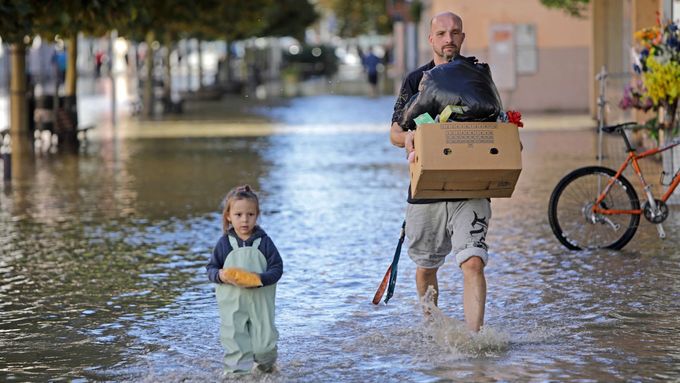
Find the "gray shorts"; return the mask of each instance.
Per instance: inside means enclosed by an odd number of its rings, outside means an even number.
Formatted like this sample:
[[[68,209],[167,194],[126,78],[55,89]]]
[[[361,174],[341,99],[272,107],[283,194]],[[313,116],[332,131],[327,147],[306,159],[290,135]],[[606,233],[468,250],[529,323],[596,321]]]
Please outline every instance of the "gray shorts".
[[[427,204],[408,204],[406,215],[406,226],[405,233],[409,240],[408,249],[409,257],[421,268],[437,268],[443,265],[447,255],[453,250],[459,266],[468,259],[475,256],[479,257],[486,266],[488,260],[487,247],[485,240],[491,216],[490,203],[488,199],[471,199],[455,202],[439,202]]]

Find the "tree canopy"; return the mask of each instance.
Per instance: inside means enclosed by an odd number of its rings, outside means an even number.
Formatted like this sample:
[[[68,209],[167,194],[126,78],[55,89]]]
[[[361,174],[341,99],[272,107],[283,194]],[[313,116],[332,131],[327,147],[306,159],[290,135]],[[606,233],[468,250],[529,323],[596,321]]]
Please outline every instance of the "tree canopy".
[[[292,36],[302,40],[306,28],[318,19],[318,14],[308,0],[229,0],[227,1],[216,1],[214,5],[207,6],[198,18],[202,21],[200,30],[202,35],[213,38],[225,38],[229,40],[235,40],[258,36]]]
[[[281,0],[279,1],[274,1],[275,5],[268,7],[264,13],[266,18],[265,27],[262,31],[263,35],[274,36],[291,36],[303,41],[306,28],[317,20],[319,16],[313,6],[306,0]]]
[[[589,2],[591,0],[541,0],[541,3],[550,8],[556,8],[561,9],[568,13],[569,15],[577,17],[583,17],[588,8]]]
[[[41,35],[48,38],[57,35],[72,35],[78,32],[94,35],[101,35],[112,29],[118,29],[120,34],[141,41],[149,30],[161,34],[169,33],[173,38],[194,37],[209,39],[239,39],[256,36],[279,36],[290,35],[302,39],[306,27],[318,19],[318,14],[308,0],[205,0],[194,2],[179,0],[118,0],[100,1],[71,0],[55,1],[27,0],[5,0],[0,3],[0,35],[7,42],[21,42],[26,36]]]
[[[4,0],[0,5],[0,35],[6,41],[12,43],[22,42],[26,36],[40,35],[49,39],[57,35],[73,36],[79,32],[96,35],[102,35],[107,31],[129,17],[130,0],[89,1],[71,0],[56,1],[24,0]]]
[[[386,0],[371,0],[357,1],[335,0],[322,0],[319,2],[334,12],[337,19],[338,35],[345,37],[353,37],[362,34],[371,33],[386,34],[391,32],[391,21],[387,13],[386,4]]]
[[[5,0],[0,3],[0,35],[6,43],[18,43],[23,41],[25,36],[33,34],[35,29],[34,24],[35,20],[40,17],[39,9],[39,1],[31,0]]]

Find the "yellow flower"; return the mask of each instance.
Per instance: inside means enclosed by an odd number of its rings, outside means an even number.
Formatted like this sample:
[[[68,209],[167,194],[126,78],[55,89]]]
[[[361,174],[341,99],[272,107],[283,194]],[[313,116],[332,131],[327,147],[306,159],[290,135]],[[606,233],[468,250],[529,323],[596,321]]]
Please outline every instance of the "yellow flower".
[[[661,65],[651,54],[646,60],[647,71],[642,74],[643,81],[644,85],[647,90],[647,94],[652,100],[656,106],[659,106],[661,100],[666,101],[671,104],[677,99],[680,92],[680,63],[670,60]]]

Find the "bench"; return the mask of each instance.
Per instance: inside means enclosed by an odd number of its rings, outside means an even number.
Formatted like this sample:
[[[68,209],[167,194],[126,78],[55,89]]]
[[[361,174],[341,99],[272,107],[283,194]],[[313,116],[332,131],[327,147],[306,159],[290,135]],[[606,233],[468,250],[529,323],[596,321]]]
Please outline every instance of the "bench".
[[[78,138],[84,142],[89,141],[87,136],[88,132],[96,127],[96,125],[87,125],[83,126],[78,126],[77,129]],[[9,145],[10,131],[9,127],[6,126],[0,129],[0,146],[5,145],[6,141],[6,137],[8,138],[7,143]],[[41,132],[45,131],[49,132],[50,136],[54,134],[51,129],[42,129],[36,128],[36,132]],[[40,137],[36,137],[36,139],[40,140]],[[51,138],[49,141],[51,145]]]
[[[94,129],[95,127],[95,125],[88,125],[84,126],[79,126],[77,127],[77,131],[79,136],[82,135],[82,139],[83,141],[87,141],[87,135],[88,131]]]

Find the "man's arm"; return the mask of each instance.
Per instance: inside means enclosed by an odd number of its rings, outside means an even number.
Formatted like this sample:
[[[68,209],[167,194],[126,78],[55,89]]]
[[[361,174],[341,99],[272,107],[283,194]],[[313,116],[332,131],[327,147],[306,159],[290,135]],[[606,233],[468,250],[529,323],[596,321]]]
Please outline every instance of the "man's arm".
[[[408,101],[414,92],[413,88],[409,81],[408,76],[402,84],[399,94],[395,103],[390,132],[390,140],[393,145],[399,147],[405,147],[406,131],[398,124],[402,119],[404,109]]]
[[[393,122],[391,127],[390,134],[390,140],[393,145],[399,147],[406,148],[407,157],[410,152],[414,150],[413,137],[414,139],[414,131],[404,131],[401,127],[397,122]]]
[[[406,148],[407,157],[410,152],[414,150],[413,139],[414,131],[404,130],[399,124],[403,117],[403,113],[407,103],[410,99],[417,91],[417,87],[420,79],[412,76],[413,73],[406,78],[402,84],[399,94],[395,103],[394,110],[392,117],[392,124],[390,130],[390,140],[393,145],[399,147]]]

